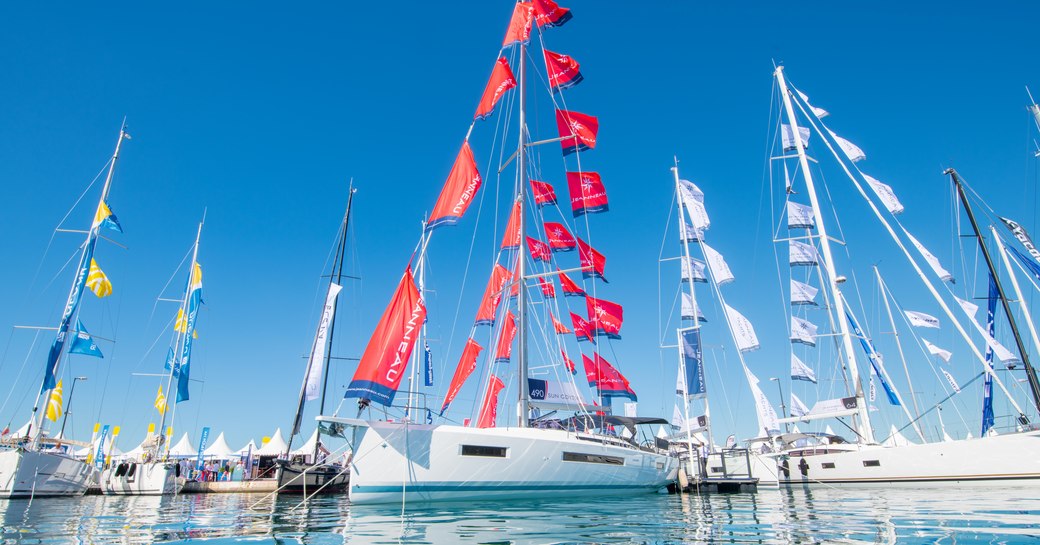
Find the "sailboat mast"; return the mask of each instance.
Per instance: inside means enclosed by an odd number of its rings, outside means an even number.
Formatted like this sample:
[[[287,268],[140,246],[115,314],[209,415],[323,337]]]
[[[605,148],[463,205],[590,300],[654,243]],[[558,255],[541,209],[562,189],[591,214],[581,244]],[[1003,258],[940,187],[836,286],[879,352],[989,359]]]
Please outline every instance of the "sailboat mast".
[[[353,197],[356,191],[351,183],[349,189],[348,201],[346,210],[342,224],[338,250],[338,262],[334,271],[335,278],[334,282],[342,286],[343,264],[345,256],[345,248]],[[326,395],[331,358],[331,349],[335,328],[335,314],[333,314],[330,320],[328,336],[329,349],[326,353],[325,357],[323,375],[323,382],[319,414],[324,414]]]
[[[520,339],[518,361],[518,426],[529,427],[529,387],[527,379],[528,371],[527,297],[525,277],[526,273],[524,249],[524,243],[522,239],[517,253],[518,264],[516,282],[521,283],[518,287],[518,332]],[[525,65],[526,45],[521,41],[519,55],[519,130],[517,160],[517,182],[520,201],[519,228],[522,238],[526,227],[523,197],[526,184],[526,93],[526,73]]]
[[[914,414],[911,422],[915,430],[923,442],[925,439],[918,425],[921,415],[915,390],[913,386],[906,359],[902,348],[898,330],[895,323],[890,304],[888,288],[881,275],[878,266],[873,266],[877,278],[881,296],[884,302],[887,314],[904,370],[906,376],[907,382],[914,408]]]
[[[686,230],[684,211],[684,202],[681,189],[677,158],[673,158],[674,162],[673,171],[678,210],[678,221],[680,225],[681,240],[683,245],[683,255],[684,263],[690,270],[691,277],[689,284],[689,289],[691,297],[694,328],[700,328],[697,318],[697,309],[696,292],[692,276],[692,264]],[[682,385],[684,419],[688,452],[691,461],[693,460],[692,437],[690,424],[688,380],[686,374],[683,351],[684,349],[680,338],[678,349],[679,353],[679,369],[683,376]],[[708,445],[710,450],[713,444],[710,431],[708,431]],[[680,325],[682,320],[681,301],[680,303]],[[704,401],[707,407],[707,396]]]
[[[1011,329],[1026,372],[1028,382],[1036,410],[1040,412],[1040,386],[1034,369],[1029,360],[1028,354],[1019,331],[1004,290],[994,264],[990,256],[972,209],[965,193],[961,179],[955,170],[951,168],[945,171],[951,178],[957,190],[958,196],[965,210],[985,260],[990,274],[994,280],[1000,299]],[[1020,418],[1026,418],[1023,414]]]
[[[832,293],[842,342],[850,374],[853,378],[853,394],[857,399],[857,407],[859,419],[856,432],[868,443],[875,442],[866,404],[863,395],[862,381],[857,367],[854,348],[846,317],[845,303],[840,294],[839,280],[835,270],[834,261],[829,239],[805,151],[805,147],[802,141],[790,95],[783,73],[783,66],[778,66],[775,72],[790,127],[792,138],[795,144],[804,180],[806,184],[815,222],[819,232],[818,236],[825,263],[828,287]]]

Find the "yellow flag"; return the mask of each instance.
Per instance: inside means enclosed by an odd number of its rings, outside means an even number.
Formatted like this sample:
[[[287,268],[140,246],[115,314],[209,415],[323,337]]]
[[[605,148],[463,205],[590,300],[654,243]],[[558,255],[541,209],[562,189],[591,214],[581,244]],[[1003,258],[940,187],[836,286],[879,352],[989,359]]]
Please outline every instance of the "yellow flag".
[[[161,385],[160,384],[154,404],[155,408],[160,412],[160,414],[164,413],[166,409],[167,403],[166,397],[163,393]],[[154,430],[154,423],[152,426]]]
[[[46,410],[46,418],[55,423],[61,416],[63,411],[63,384],[61,379],[52,391]]]
[[[96,227],[100,225],[105,219],[112,215],[112,213],[110,209],[104,201],[101,201],[96,212],[92,227]]]
[[[183,308],[178,310],[177,317],[175,321],[175,331],[182,333],[186,331],[187,325],[187,320]],[[193,330],[192,335],[193,340],[198,338],[197,330]]]
[[[112,284],[93,258],[91,260],[86,285],[100,298],[111,295],[112,291]]]
[[[149,423],[147,430],[148,435],[149,434],[153,434],[155,431],[156,427],[155,423]],[[161,390],[161,385],[160,388]]]

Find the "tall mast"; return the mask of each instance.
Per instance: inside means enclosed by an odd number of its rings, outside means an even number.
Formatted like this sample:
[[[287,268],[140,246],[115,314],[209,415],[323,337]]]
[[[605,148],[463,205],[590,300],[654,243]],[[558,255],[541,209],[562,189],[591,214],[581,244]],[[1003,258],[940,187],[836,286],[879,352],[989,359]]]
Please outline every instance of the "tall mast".
[[[517,180],[520,203],[519,226],[522,241],[517,251],[518,264],[516,281],[521,284],[518,288],[518,332],[520,339],[518,361],[518,426],[529,427],[529,387],[527,379],[528,371],[527,304],[526,282],[525,277],[526,273],[523,235],[525,231],[525,214],[523,198],[526,185],[526,97],[525,64],[526,46],[521,41],[519,59],[520,68],[519,85],[519,131],[517,161]]]
[[[1040,386],[1034,369],[1029,360],[1028,354],[1019,331],[1004,290],[986,245],[963,187],[961,179],[955,170],[951,168],[943,172],[950,176],[957,190],[958,196],[965,210],[985,260],[990,274],[994,280],[1003,307],[1024,366],[1033,400],[1035,409],[1040,412]],[[1023,414],[1020,418],[1027,418]]]
[[[832,293],[842,342],[850,374],[853,379],[853,394],[857,399],[857,408],[859,420],[856,426],[857,432],[866,443],[875,442],[866,404],[863,396],[862,381],[857,367],[854,348],[848,326],[844,301],[840,294],[839,281],[835,268],[829,239],[805,151],[805,147],[800,135],[796,118],[789,92],[783,73],[783,66],[778,66],[775,72],[800,164],[812,208],[825,263],[828,287]]]
[[[53,373],[55,377],[60,376],[59,365],[65,349],[68,332],[72,325],[72,315],[77,314],[79,301],[86,281],[86,271],[93,253],[93,249],[97,239],[97,233],[100,227],[93,225],[93,219],[81,252],[79,265],[71,287],[61,322],[58,328],[56,341],[57,353],[48,357],[55,357],[54,361],[48,362],[49,366],[53,366]],[[129,137],[126,132],[126,124],[124,119],[109,166],[98,205],[94,212],[106,201],[112,182],[115,166],[118,159],[122,141]],[[47,407],[52,397],[53,389],[49,389],[45,391],[41,388],[34,404],[33,413],[26,435],[31,438],[33,429],[42,429],[46,411],[39,411],[40,406]],[[43,386],[45,386],[48,375],[52,369],[48,369],[45,373]],[[38,421],[35,419],[38,412]]]
[[[913,386],[906,359],[902,348],[898,330],[890,307],[888,288],[881,275],[878,266],[873,266],[877,278],[881,294],[891,326],[906,377],[909,390],[914,407],[914,414],[911,422],[915,430],[922,441],[926,441],[918,425],[918,421],[921,417],[921,415],[915,391]]]
[[[334,267],[335,284],[342,285],[343,268],[343,264],[345,256],[345,248],[351,208],[354,195],[356,191],[351,181],[349,188],[348,202],[342,224],[338,251],[338,262]],[[326,353],[324,364],[323,381],[319,414],[324,414],[325,403],[331,358],[331,349],[335,327],[335,313],[330,320],[328,336],[329,349]],[[334,281],[330,278],[330,283]]]

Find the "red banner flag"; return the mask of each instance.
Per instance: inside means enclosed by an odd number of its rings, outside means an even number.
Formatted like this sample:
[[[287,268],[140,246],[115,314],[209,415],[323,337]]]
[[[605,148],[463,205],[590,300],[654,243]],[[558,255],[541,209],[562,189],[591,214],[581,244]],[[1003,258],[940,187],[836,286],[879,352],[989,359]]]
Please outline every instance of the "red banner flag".
[[[564,273],[560,272],[558,270],[562,288],[565,296],[570,297],[575,296],[582,297],[586,296],[586,292],[573,281]]]
[[[492,114],[497,103],[502,96],[509,90],[516,87],[517,83],[505,57],[500,57],[496,62],[489,80],[477,108],[474,119],[485,119]]]
[[[567,356],[566,351],[561,349],[561,352],[566,369],[573,375],[576,375],[577,372],[575,364],[571,359]]]
[[[544,49],[544,57],[547,69],[548,77],[553,92],[557,92],[575,86],[583,80],[583,76],[580,72],[580,64],[572,57],[568,55],[560,54]]]
[[[600,396],[605,398],[616,397],[624,397],[637,402],[637,396],[631,388],[627,379],[608,362],[595,352],[593,360],[583,354],[583,362],[589,385],[597,388]]]
[[[491,375],[489,385],[485,396],[482,402],[477,425],[478,428],[491,428],[495,427],[497,415],[497,406],[499,394],[504,387],[503,381],[496,376]]]
[[[390,407],[402,379],[419,330],[424,322],[426,314],[425,305],[417,289],[409,266],[406,270],[390,302],[379,321],[364,352],[354,375],[343,397],[368,399]]]
[[[508,363],[510,359],[513,341],[517,332],[517,327],[513,313],[510,310],[507,314],[505,322],[500,330],[499,341],[496,350],[496,354],[495,361],[501,363]]]
[[[550,311],[550,315],[556,334],[568,334],[572,333],[572,330],[568,328],[554,317]]]
[[[501,300],[503,291],[507,282],[509,282],[512,276],[509,270],[500,264],[496,264],[485,290],[475,321],[475,325],[494,325],[497,308]]]
[[[572,18],[573,16],[569,8],[561,8],[552,0],[533,0],[535,16],[535,21],[539,28],[546,27],[557,27],[562,26]]]
[[[599,174],[595,172],[568,172],[567,177],[573,216],[577,217],[589,213],[605,212],[609,210],[607,194]]]
[[[563,224],[554,222],[544,222],[544,227],[547,235],[549,246],[553,252],[562,252],[573,251],[576,246],[576,240],[570,233]]]
[[[514,205],[505,230],[501,247],[503,249],[515,249],[519,248],[521,241],[521,228],[522,200],[518,199]]]
[[[605,335],[610,338],[615,339],[621,339],[620,331],[623,323],[623,310],[622,305],[603,299],[597,299],[587,295],[586,299],[587,309],[591,331],[595,335]]]
[[[511,281],[510,298],[514,299],[518,297],[520,286],[521,284],[519,271],[520,265],[519,259],[523,259],[518,257],[516,268],[514,269]]]
[[[503,47],[519,42],[526,43],[529,41],[534,15],[534,9],[531,2],[519,2],[515,6],[503,43]]]
[[[465,213],[480,187],[482,180],[468,142],[464,142],[435,206],[433,212],[427,225],[427,229],[432,229],[441,225],[448,225],[455,224]]]
[[[543,296],[543,297],[548,298],[555,298],[555,287],[552,281],[548,279],[539,276],[537,280]]]
[[[451,382],[440,412],[442,416],[449,405],[455,398],[468,377],[476,369],[476,361],[483,348],[470,337],[467,341]]]
[[[583,271],[583,277],[586,278],[596,277],[601,279],[605,282],[607,281],[604,275],[605,265],[605,257],[578,237],[577,241],[580,261],[580,265]]]
[[[557,202],[557,198],[553,187],[549,183],[532,180],[530,182],[533,195],[537,206],[541,208],[547,205],[555,205]]]
[[[595,343],[595,339],[591,331],[591,324],[580,316],[572,312],[570,314],[574,332],[576,338],[579,342],[587,340]]]
[[[571,154],[577,151],[584,151],[595,148],[598,129],[598,119],[593,116],[577,112],[561,110],[556,110],[556,118],[562,146],[563,155]]]
[[[551,251],[548,245],[543,242],[528,236],[526,238],[529,250],[533,259],[546,262],[550,262],[551,258]]]

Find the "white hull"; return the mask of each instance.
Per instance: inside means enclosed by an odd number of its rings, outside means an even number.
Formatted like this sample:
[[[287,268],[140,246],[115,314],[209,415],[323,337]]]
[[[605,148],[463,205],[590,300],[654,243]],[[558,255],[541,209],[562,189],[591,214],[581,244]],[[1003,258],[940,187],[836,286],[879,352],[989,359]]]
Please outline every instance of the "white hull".
[[[101,473],[101,484],[102,492],[106,495],[153,495],[176,494],[181,490],[184,481],[177,474],[177,462],[159,462],[141,463],[129,462],[115,465]]]
[[[78,496],[84,494],[95,473],[94,468],[81,461],[57,453],[49,452],[10,450],[0,450],[0,498],[60,496]]]
[[[1040,486],[1040,430],[1029,432],[926,444],[888,447],[877,445],[837,445],[842,451],[822,452],[827,447],[817,447],[815,454],[812,449],[793,449],[782,454],[759,455],[759,462],[753,466],[764,473],[760,478],[768,479],[770,467],[776,467],[780,486],[849,486],[866,487],[963,485],[1019,485]],[[785,473],[784,454],[787,462]]]
[[[639,493],[657,491],[675,480],[678,468],[678,459],[628,446],[618,439],[603,441],[601,437],[558,430],[527,428],[470,428],[457,426],[370,422],[367,427],[358,427],[359,439],[352,462],[349,493],[352,504],[451,501],[530,498],[555,498]]]

